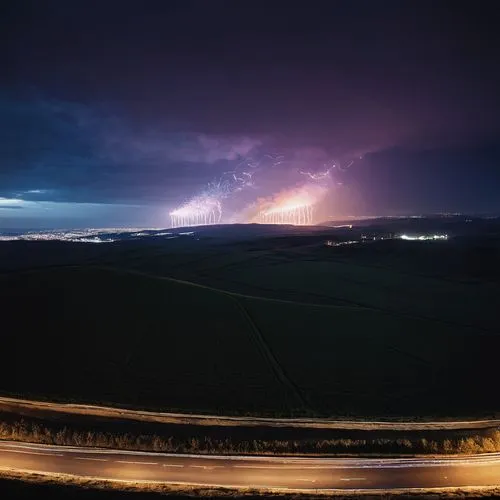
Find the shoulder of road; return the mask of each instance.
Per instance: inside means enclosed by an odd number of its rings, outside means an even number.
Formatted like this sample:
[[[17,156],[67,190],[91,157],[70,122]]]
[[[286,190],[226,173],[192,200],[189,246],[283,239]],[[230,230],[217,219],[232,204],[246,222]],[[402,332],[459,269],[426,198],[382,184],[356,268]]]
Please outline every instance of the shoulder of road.
[[[342,420],[323,418],[281,418],[211,415],[147,411],[104,406],[40,401],[6,397],[0,397],[0,411],[14,412],[25,415],[40,417],[54,415],[80,415],[148,422],[205,426],[231,426],[318,429],[347,430],[382,430],[405,431],[481,429],[493,428],[500,426],[500,419],[458,420],[451,420],[387,421],[355,420]]]

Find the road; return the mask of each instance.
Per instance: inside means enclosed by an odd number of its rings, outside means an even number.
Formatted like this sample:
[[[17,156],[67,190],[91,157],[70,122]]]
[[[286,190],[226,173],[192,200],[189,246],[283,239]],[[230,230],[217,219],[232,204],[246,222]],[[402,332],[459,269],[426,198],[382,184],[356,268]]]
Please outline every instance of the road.
[[[341,420],[322,418],[282,418],[210,415],[145,411],[103,406],[30,400],[0,396],[0,411],[12,413],[29,417],[44,418],[50,418],[55,417],[60,419],[65,415],[81,415],[120,420],[190,425],[231,427],[231,426],[321,429],[391,431],[457,430],[474,429],[494,429],[500,427],[500,419],[466,420],[441,420],[399,421]]]
[[[267,489],[275,488],[293,490],[328,490],[426,488],[500,486],[500,453],[479,455],[466,457],[383,459],[357,459],[259,457],[179,455],[82,448],[75,448],[0,441],[0,469],[9,469],[42,473],[64,473],[86,478],[110,480],[160,482],[218,487],[247,487]]]

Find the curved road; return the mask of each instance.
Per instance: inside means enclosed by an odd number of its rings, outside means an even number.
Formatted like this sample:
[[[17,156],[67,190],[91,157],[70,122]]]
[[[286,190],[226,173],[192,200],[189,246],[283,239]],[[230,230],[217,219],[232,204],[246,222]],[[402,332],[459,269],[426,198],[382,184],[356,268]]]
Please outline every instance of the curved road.
[[[309,490],[390,489],[500,486],[500,453],[453,458],[358,459],[253,457],[180,455],[26,444],[9,441],[0,441],[0,469],[6,469],[51,474],[64,473],[86,478],[109,480],[158,482],[219,487],[247,487],[267,489]]]

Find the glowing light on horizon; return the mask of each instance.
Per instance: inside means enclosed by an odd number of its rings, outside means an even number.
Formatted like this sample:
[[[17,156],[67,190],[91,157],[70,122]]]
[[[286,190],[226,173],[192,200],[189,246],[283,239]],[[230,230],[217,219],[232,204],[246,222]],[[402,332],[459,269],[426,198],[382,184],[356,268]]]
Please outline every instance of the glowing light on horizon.
[[[24,200],[17,198],[10,198],[0,197],[0,208],[2,205],[13,206],[18,206],[23,204]]]
[[[260,198],[240,212],[224,217],[225,221],[255,222],[275,224],[313,225],[316,206],[333,184],[332,170],[339,167],[335,162],[323,163],[320,170],[314,168],[315,159],[307,163],[313,163],[312,168],[297,169],[307,161],[303,158],[297,158],[297,165],[293,165],[294,158],[287,159],[286,155],[277,153],[267,153],[262,155],[241,157],[231,170],[224,171],[219,179],[205,186],[203,191],[169,213],[172,227],[220,224],[223,218],[222,209],[227,199],[245,190],[258,189],[263,185],[259,177],[269,170],[284,163],[291,163],[290,170],[308,178],[302,180],[301,185],[286,189],[268,198]]]
[[[219,224],[222,218],[222,206],[220,200],[216,198],[202,195],[194,198],[180,207],[170,213],[171,223],[171,228],[180,227],[184,227]]]
[[[206,185],[202,193],[192,198],[174,210],[169,213],[172,228],[206,225],[220,224],[222,220],[223,206],[222,201],[232,195],[245,189],[253,186],[252,177],[254,173],[242,169],[238,166],[233,170],[227,171],[218,179],[211,182]]]
[[[314,222],[314,211],[317,204],[326,194],[326,188],[317,184],[307,184],[300,187],[286,190],[275,195],[272,199],[263,200],[259,200],[258,204],[260,208],[254,220],[261,223],[270,224],[312,225]]]
[[[313,225],[313,205],[305,205],[303,206],[277,208],[267,212],[262,212],[259,215],[260,222],[267,224],[279,224],[302,225]]]

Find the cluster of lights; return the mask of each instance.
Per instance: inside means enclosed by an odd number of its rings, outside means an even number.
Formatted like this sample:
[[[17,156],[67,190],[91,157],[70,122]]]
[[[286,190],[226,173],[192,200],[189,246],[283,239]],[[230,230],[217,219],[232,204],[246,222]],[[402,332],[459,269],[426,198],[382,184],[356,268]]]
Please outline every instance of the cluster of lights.
[[[170,213],[171,223],[171,227],[183,227],[203,225],[219,224],[221,222],[222,214],[222,208],[220,200],[214,197],[206,196],[200,196],[193,199]]]
[[[170,232],[163,232],[156,228],[151,228],[146,230],[135,228],[104,228],[102,229],[89,228],[85,229],[68,231],[62,230],[52,231],[30,232],[19,234],[0,234],[0,242],[11,241],[57,241],[83,243],[110,243],[116,241],[124,236],[134,238],[146,237],[152,234],[146,231],[154,231],[153,235],[158,237],[161,236],[169,238],[177,237],[178,236]]]
[[[285,155],[267,153],[259,157],[245,157],[231,170],[225,171],[219,179],[206,185],[202,193],[190,199],[169,213],[171,221],[171,228],[216,224],[221,223],[223,202],[228,198],[236,193],[255,186],[254,178],[260,171],[280,165],[288,161]],[[335,168],[342,170],[338,164],[323,164],[322,170],[307,171],[303,170],[296,170],[301,175],[307,177],[307,181],[298,186],[286,189],[265,199],[260,198],[246,208],[246,214],[241,214],[237,219],[242,219],[246,222],[257,222],[269,224],[313,225],[313,212],[316,205],[325,195],[331,183],[331,171]],[[350,167],[352,161],[346,168]]]
[[[311,225],[313,221],[313,205],[299,205],[295,206],[291,205],[292,206],[275,207],[269,210],[260,212],[259,217],[259,221],[265,224],[280,224],[303,225]]]
[[[283,191],[274,196],[272,199],[260,200],[260,209],[256,218],[256,222],[272,224],[310,225],[313,224],[314,209],[316,204],[326,195],[326,188],[317,184],[309,183],[298,187]]]
[[[445,234],[420,235],[417,235],[419,236],[413,235],[401,234],[400,239],[412,241],[426,241],[447,240],[449,235]]]
[[[388,240],[393,239],[393,235],[388,235],[382,236],[378,235],[370,236],[365,235],[361,235],[361,241],[357,240],[341,241],[339,242],[331,240],[328,240],[324,243],[328,246],[339,246],[350,245],[358,243],[368,243],[373,241],[382,240]],[[410,241],[442,241],[448,239],[448,235],[446,234],[417,235],[399,234],[399,239]]]
[[[359,240],[355,240],[341,241],[339,242],[331,240],[327,240],[326,242],[326,246],[334,246],[332,247],[340,246],[344,246],[356,244],[361,243]]]
[[[31,234],[15,235],[0,235],[0,242],[13,241],[61,241],[70,242],[93,243],[106,243],[116,241],[111,238],[102,238],[98,236],[90,237],[74,236],[62,233],[53,233],[49,234],[45,233],[38,234],[30,233]]]

